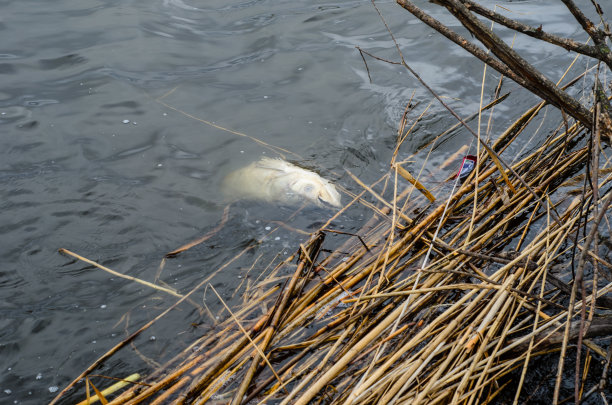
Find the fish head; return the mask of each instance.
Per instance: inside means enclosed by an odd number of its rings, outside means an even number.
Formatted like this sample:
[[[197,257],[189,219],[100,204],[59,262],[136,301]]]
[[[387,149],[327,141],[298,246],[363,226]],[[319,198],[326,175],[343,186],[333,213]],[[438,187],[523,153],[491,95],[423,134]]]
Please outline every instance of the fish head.
[[[341,199],[340,195],[333,184],[318,176],[311,176],[313,177],[299,179],[292,183],[290,187],[294,193],[301,195],[317,205],[322,206],[330,205],[339,208],[341,207]]]

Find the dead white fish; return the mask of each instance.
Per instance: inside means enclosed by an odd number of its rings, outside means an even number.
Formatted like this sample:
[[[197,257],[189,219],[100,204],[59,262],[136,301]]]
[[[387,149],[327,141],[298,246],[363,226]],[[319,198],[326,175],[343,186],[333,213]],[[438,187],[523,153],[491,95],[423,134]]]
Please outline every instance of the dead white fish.
[[[334,207],[341,207],[341,200],[340,195],[332,183],[313,172],[306,170],[280,159],[264,157],[263,158],[231,173],[224,179],[222,188],[225,196],[231,199],[249,199],[295,205],[307,202],[321,206],[330,205]]]

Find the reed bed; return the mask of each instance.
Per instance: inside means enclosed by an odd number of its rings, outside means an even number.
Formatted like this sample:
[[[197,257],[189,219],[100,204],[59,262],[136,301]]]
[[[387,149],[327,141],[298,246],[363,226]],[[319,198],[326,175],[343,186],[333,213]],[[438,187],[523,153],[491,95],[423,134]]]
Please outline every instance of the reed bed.
[[[356,179],[362,190],[336,216],[351,206],[371,199],[372,217],[356,235],[330,253],[326,248],[331,220],[299,247],[294,257],[284,261],[246,291],[242,306],[227,309],[231,316],[140,382],[117,395],[109,404],[306,403],[354,404],[489,403],[501,394],[506,398],[525,398],[525,380],[541,355],[558,362],[554,401],[568,394],[559,387],[566,368],[575,366],[578,397],[605,394],[610,352],[609,341],[600,338],[610,334],[612,322],[600,305],[612,288],[611,265],[600,255],[599,240],[610,230],[606,214],[611,198],[609,160],[602,151],[599,132],[563,121],[540,145],[517,161],[502,175],[486,149],[479,154],[477,167],[463,183],[453,179],[436,191],[449,197],[431,202],[414,191],[428,182],[405,183],[406,171],[394,158],[390,170],[377,184],[367,185]],[[528,121],[535,118],[544,104],[532,108],[497,139],[492,148],[499,154],[524,134]],[[412,127],[404,117],[398,136],[398,143],[407,138]],[[293,274],[280,285],[277,280],[289,271]],[[605,363],[604,373],[593,364]]]
[[[530,402],[539,358],[554,363],[554,374],[535,382],[549,385],[545,400],[555,404],[596,398],[607,404],[612,328],[611,304],[612,266],[608,261],[610,227],[608,209],[612,200],[610,159],[604,147],[612,138],[611,105],[598,76],[585,79],[586,72],[562,88],[540,75],[520,73],[529,66],[470,14],[469,7],[499,23],[540,37],[542,27],[533,31],[467,1],[438,0],[499,57],[497,62],[405,0],[398,1],[401,6],[502,73],[562,110],[557,128],[545,135],[533,134],[547,102],[533,106],[490,143],[470,129],[407,64],[397,46],[401,64],[461,122],[438,137],[446,137],[461,125],[476,138],[476,168],[462,181],[452,176],[441,186],[421,173],[409,173],[407,159],[399,160],[401,148],[429,107],[414,119],[408,106],[402,118],[389,171],[377,181],[369,185],[348,171],[354,185],[345,206],[298,247],[294,256],[269,268],[257,258],[251,269],[258,279],[248,284],[241,305],[229,308],[207,278],[183,295],[164,287],[152,286],[179,299],[175,304],[99,358],[55,398],[54,404],[81,378],[87,379],[83,403],[133,404],[311,404],[457,404]],[[205,288],[211,290],[230,315],[144,379],[134,374],[111,386],[123,392],[97,389],[104,384],[90,373],[182,302],[200,305],[189,297]],[[331,227],[334,220],[359,203],[373,214],[358,232],[349,234]],[[551,36],[550,41],[562,43],[611,65],[603,32],[586,23],[582,25],[599,47],[586,49]],[[594,83],[593,107],[590,112],[565,91],[581,79]],[[167,254],[163,262],[213,237],[228,221],[227,208],[219,226],[203,237]],[[114,271],[63,248],[62,252],[111,272]],[[332,233],[344,234],[346,241],[339,247],[326,237]],[[248,135],[220,127],[177,110],[190,118],[240,136]],[[492,110],[508,96],[503,94],[480,110]],[[221,271],[253,247],[248,247],[216,271]],[[528,152],[523,151],[533,138],[542,140]],[[365,56],[375,56],[359,48],[369,74]],[[571,11],[577,10],[573,2],[563,0]],[[442,172],[430,167],[428,171],[439,178]],[[573,12],[579,22],[586,20],[582,13]],[[152,283],[126,277],[147,286]]]

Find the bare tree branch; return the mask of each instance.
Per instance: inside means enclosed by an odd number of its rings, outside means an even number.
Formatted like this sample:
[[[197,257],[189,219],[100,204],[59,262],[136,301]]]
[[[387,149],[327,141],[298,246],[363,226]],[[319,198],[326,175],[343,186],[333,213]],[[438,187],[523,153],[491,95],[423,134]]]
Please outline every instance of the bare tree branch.
[[[438,31],[499,72],[505,75],[535,94],[571,115],[590,129],[592,120],[588,111],[577,101],[556,87],[553,83],[534,68],[487,28],[462,5],[458,4],[468,15],[465,26],[503,61],[503,63],[489,55],[483,50],[449,29],[441,23],[428,15],[417,7],[409,0],[397,0],[398,4],[410,12],[422,21]],[[457,5],[458,1],[450,0],[439,1],[445,5],[451,2]],[[448,7],[454,15],[454,9],[449,5]],[[499,48],[496,54],[495,48]]]
[[[561,47],[569,51],[573,51],[593,58],[603,60],[612,70],[612,54],[610,51],[597,46],[592,46],[580,43],[571,39],[558,36],[543,31],[541,26],[536,28],[530,26],[513,20],[480,5],[472,0],[460,0],[465,4],[467,8],[493,21],[513,30],[524,34],[547,42]]]

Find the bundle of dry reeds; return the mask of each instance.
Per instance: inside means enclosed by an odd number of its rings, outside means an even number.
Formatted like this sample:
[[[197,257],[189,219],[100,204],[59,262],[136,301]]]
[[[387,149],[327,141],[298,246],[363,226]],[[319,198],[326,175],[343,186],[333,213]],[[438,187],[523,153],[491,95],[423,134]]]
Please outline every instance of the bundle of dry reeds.
[[[324,257],[326,227],[313,234],[295,257],[299,264],[282,288],[252,286],[243,307],[231,310],[232,316],[163,367],[112,400],[110,404],[219,403],[277,402],[305,404],[320,401],[334,403],[487,403],[510,384],[518,399],[525,376],[537,356],[561,350],[559,371],[570,344],[587,347],[580,365],[579,393],[604,389],[583,386],[594,360],[610,359],[610,350],[590,339],[612,332],[612,318],[598,314],[599,300],[612,290],[611,265],[599,256],[598,237],[611,198],[609,160],[597,158],[602,154],[596,131],[592,136],[579,124],[560,126],[542,145],[511,166],[522,182],[508,170],[503,177],[483,149],[477,170],[445,201],[434,203],[416,220],[407,215],[415,209],[410,187],[399,193],[396,186],[389,201],[368,185],[351,203],[358,203],[366,192],[381,200],[373,216],[353,241]],[[498,152],[517,138],[543,105],[532,108],[493,145]],[[571,274],[572,262],[566,262],[575,247],[574,283],[561,280],[551,269],[561,268],[560,276]],[[266,277],[273,278],[292,263],[288,259]],[[398,181],[397,163],[388,176]],[[260,317],[262,302],[270,309]]]
[[[546,355],[557,363],[552,400],[557,404],[568,396],[577,402],[591,395],[605,395],[612,352],[609,342],[597,338],[612,335],[612,317],[604,310],[610,306],[607,295],[612,289],[612,265],[600,256],[600,240],[611,231],[607,213],[612,197],[610,161],[602,149],[602,139],[610,139],[600,123],[607,100],[597,97],[586,128],[584,122],[570,123],[565,116],[538,147],[510,165],[500,160],[501,153],[529,130],[545,103],[532,107],[491,144],[479,150],[476,168],[465,181],[451,180],[456,186],[447,197],[426,205],[424,198],[414,198],[418,188],[431,201],[434,196],[393,157],[390,171],[378,182],[369,186],[354,177],[361,190],[336,216],[355,204],[365,203],[374,212],[357,236],[328,254],[325,247],[331,219],[300,246],[295,256],[283,262],[245,293],[244,306],[227,310],[231,316],[143,380],[115,397],[109,404],[296,403],[388,404],[489,403],[502,393],[506,399],[525,400],[525,380],[538,357]],[[405,115],[399,129],[397,150],[413,129]],[[561,386],[569,363],[575,368],[572,394]],[[282,285],[268,282],[291,269],[292,274]],[[205,279],[179,302],[207,283]],[[98,361],[79,377],[86,376],[98,365]],[[378,203],[366,203],[366,196]],[[407,188],[404,178],[414,185]]]

